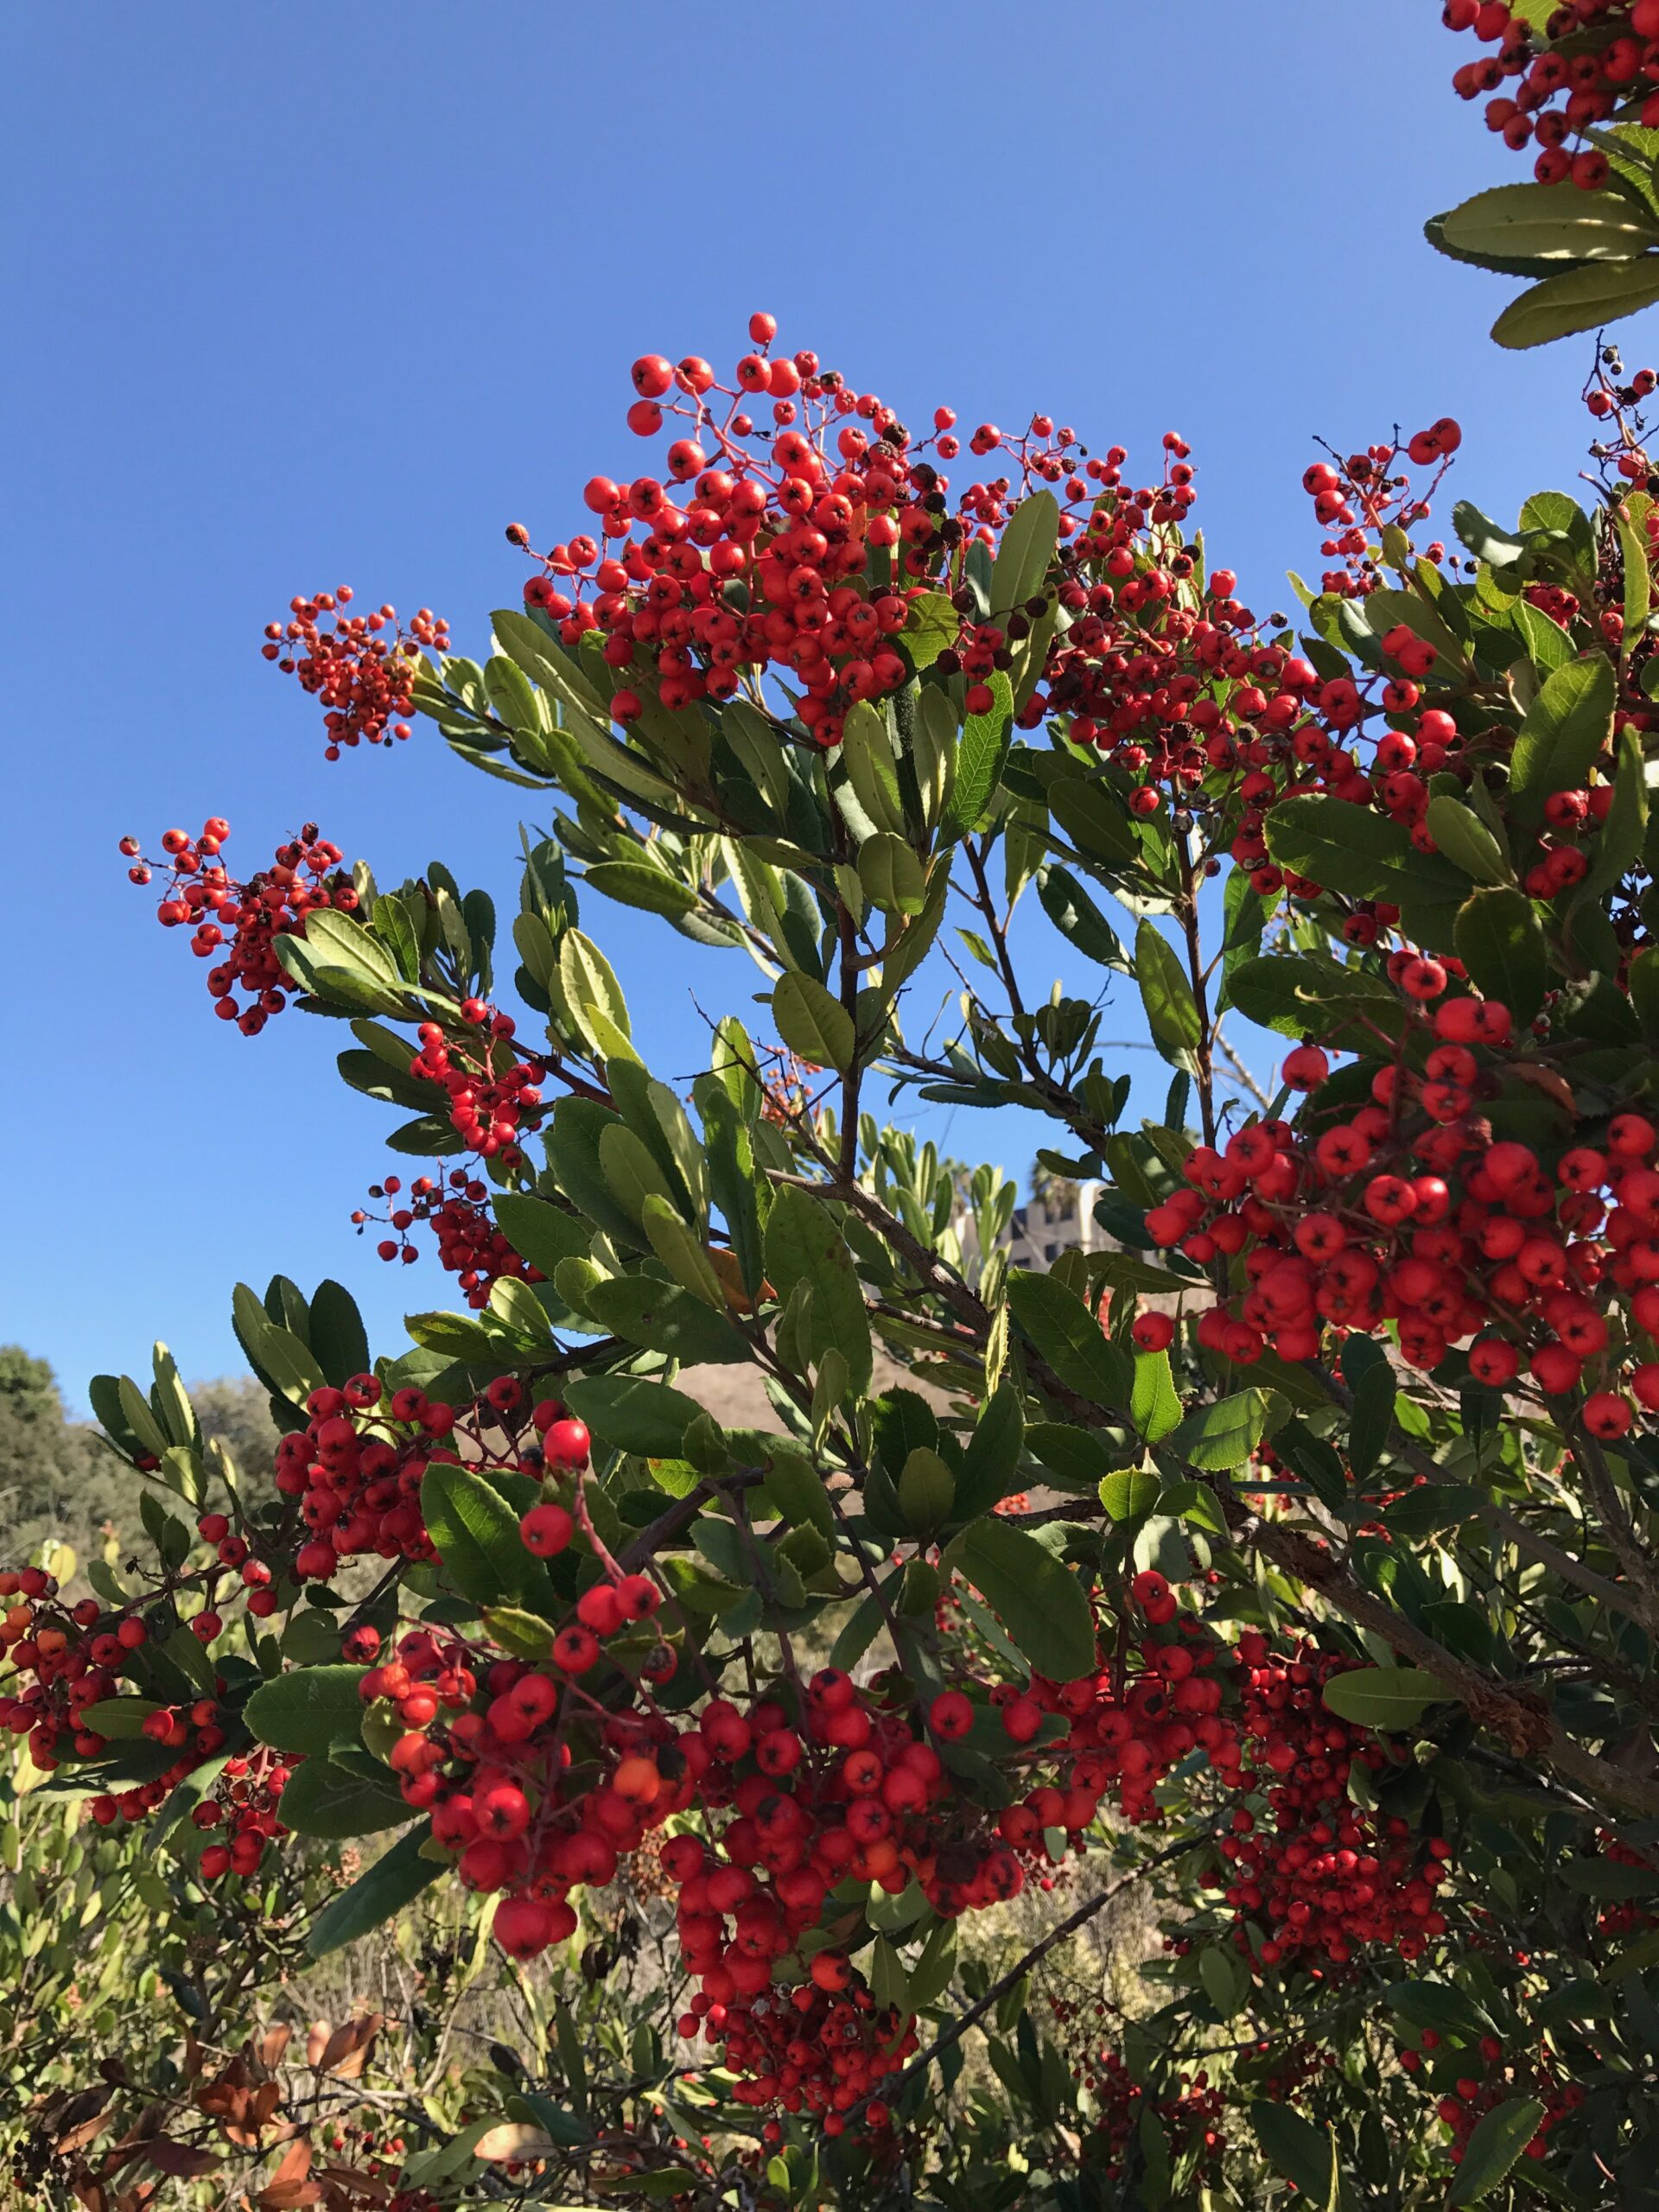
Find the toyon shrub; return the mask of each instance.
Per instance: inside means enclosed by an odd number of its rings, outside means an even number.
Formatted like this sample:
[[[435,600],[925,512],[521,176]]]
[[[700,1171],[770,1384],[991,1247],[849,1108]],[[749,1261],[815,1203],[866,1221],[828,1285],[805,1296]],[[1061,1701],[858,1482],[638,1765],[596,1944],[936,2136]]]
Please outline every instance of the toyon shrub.
[[[734,368],[650,354],[632,367],[635,474],[593,475],[544,552],[512,524],[523,573],[480,662],[451,655],[436,617],[349,616],[346,590],[298,601],[264,651],[323,702],[330,755],[426,716],[462,762],[532,796],[512,920],[442,866],[391,888],[308,825],[245,882],[229,872],[226,821],[122,847],[244,1036],[289,1006],[336,1020],[345,1082],[403,1113],[388,1142],[425,1172],[384,1175],[353,1220],[400,1265],[431,1238],[465,1309],[411,1313],[408,1344],[374,1353],[340,1285],[235,1291],[236,1333],[283,1433],[269,1467],[208,1451],[174,1364],[91,1385],[109,1445],[149,1477],[143,1545],[94,1565],[82,1596],[40,1564],[2,1574],[0,1712],[42,1791],[138,1845],[208,1934],[284,1915],[321,1959],[440,1895],[486,1932],[520,1992],[603,1985],[619,1885],[658,1912],[662,1970],[603,2083],[561,2009],[556,2068],[507,2053],[442,2140],[372,2132],[367,2166],[289,2164],[257,2202],[421,2206],[632,2191],[709,2204],[1180,2205],[1659,2202],[1659,852],[1648,822],[1659,683],[1659,520],[1639,404],[1656,381],[1598,351],[1588,501],[1541,491],[1508,526],[1462,499],[1429,537],[1463,434],[1449,417],[1307,468],[1321,570],[1294,616],[1255,614],[1198,536],[1192,454],[1172,432],[1149,468],[1039,413],[1017,434],[935,410],[918,429],[756,315]],[[903,1101],[1042,1115],[1041,1170],[1089,1192],[1089,1236],[1043,1272],[1009,1263],[1012,1185],[950,1164],[880,1115]],[[729,961],[761,1012],[710,1021],[706,1072],[665,1079],[600,944],[609,900]],[[116,2207],[124,2170],[204,2176],[152,2113],[99,2165],[79,2125],[52,2152],[88,2205]],[[1615,7],[1519,12],[1452,5],[1458,27],[1609,63]],[[1131,1116],[1104,1009],[1134,994],[1168,1071],[1162,1113]],[[1529,76],[1547,151],[1594,127],[1578,64]],[[766,1425],[722,1425],[701,1401],[713,1369],[752,1370]],[[1031,893],[1087,995],[1046,988]],[[307,1878],[346,1848],[359,1872],[324,1903]],[[282,2139],[340,2147],[301,2099]],[[250,2044],[238,2094],[281,2070]]]

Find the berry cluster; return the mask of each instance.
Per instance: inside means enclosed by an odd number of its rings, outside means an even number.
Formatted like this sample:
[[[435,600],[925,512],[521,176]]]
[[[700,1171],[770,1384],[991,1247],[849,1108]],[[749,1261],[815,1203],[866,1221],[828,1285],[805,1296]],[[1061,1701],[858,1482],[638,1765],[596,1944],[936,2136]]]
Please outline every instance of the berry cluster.
[[[156,864],[167,868],[169,884],[156,911],[164,928],[191,927],[191,950],[201,959],[224,955],[207,973],[207,987],[219,1019],[235,1022],[245,1035],[257,1034],[271,1014],[283,1009],[291,985],[276,955],[275,940],[283,934],[303,935],[307,914],[322,906],[353,913],[360,901],[348,875],[340,871],[341,852],[308,823],[293,841],[278,848],[270,866],[243,882],[232,878],[219,856],[231,832],[227,822],[213,817],[196,839],[174,828],[163,833],[164,863],[144,861],[136,838],[123,837],[119,850],[134,861],[129,880],[141,886],[151,882]],[[249,995],[245,1007],[234,995],[238,989]]]
[[[390,604],[363,616],[345,613],[354,594],[348,586],[290,601],[289,620],[266,625],[263,657],[297,677],[303,690],[320,699],[325,709],[326,758],[338,760],[342,747],[391,743],[411,735],[406,716],[413,711],[412,684],[422,662],[422,647],[446,652],[449,641],[447,622],[422,607],[404,632]]]
[[[1321,1700],[1322,1686],[1351,1662],[1307,1646],[1276,1653],[1262,1633],[1247,1630],[1237,1643],[1243,1694],[1242,1725],[1273,1824],[1269,1828],[1246,1807],[1236,1810],[1217,1848],[1227,1866],[1226,1900],[1236,1916],[1236,1942],[1266,1967],[1289,1962],[1342,1966],[1368,1947],[1393,1948],[1405,1959],[1416,1958],[1447,1926],[1434,1894],[1448,1876],[1451,1848],[1441,1837],[1424,1840],[1400,1817],[1363,1808],[1349,1796],[1350,1775],[1357,1765],[1375,1779],[1388,1771],[1390,1753],[1374,1734],[1333,1714]]]
[[[1533,12],[1505,0],[1445,0],[1443,20],[1453,31],[1467,31],[1496,51],[1456,69],[1452,82],[1459,97],[1471,102],[1486,94],[1485,124],[1513,151],[1536,145],[1534,175],[1541,184],[1569,183],[1588,192],[1604,188],[1611,173],[1607,156],[1595,145],[1583,143],[1600,124],[1630,116],[1649,129],[1659,124],[1659,0],[1565,0],[1539,22]]]
[[[1401,954],[1389,965],[1408,1004],[1439,997],[1421,1076],[1405,1065],[1403,1042],[1371,1078],[1370,1101],[1353,1113],[1309,1115],[1300,1128],[1280,1121],[1252,1122],[1230,1135],[1222,1151],[1199,1146],[1185,1162],[1187,1185],[1146,1215],[1148,1237],[1203,1263],[1242,1253],[1249,1287],[1237,1299],[1208,1306],[1198,1321],[1198,1343],[1234,1362],[1253,1363],[1267,1346],[1289,1360],[1319,1357],[1327,1326],[1338,1336],[1395,1321],[1402,1358],[1427,1371],[1469,1338],[1468,1369],[1481,1384],[1501,1389],[1522,1372],[1551,1398],[1589,1389],[1582,1415],[1592,1435],[1614,1439],[1630,1427],[1634,1408],[1659,1408],[1659,1364],[1642,1355],[1611,1308],[1611,1294],[1621,1294],[1636,1331],[1659,1334],[1659,1131],[1643,1115],[1616,1114],[1594,1141],[1575,1143],[1548,1160],[1522,1142],[1496,1140],[1478,1107],[1484,1063],[1512,1042],[1508,1008],[1471,995],[1444,996],[1448,977],[1443,963]],[[1287,1056],[1286,1084],[1316,1090],[1330,1074],[1326,1052],[1309,1043]]]
[[[1018,436],[982,423],[968,442],[976,459],[1000,454],[1010,469],[956,494],[940,467],[962,451],[950,409],[935,410],[932,435],[917,440],[874,394],[858,394],[810,352],[773,357],[774,318],[753,317],[751,346],[725,385],[705,360],[646,355],[634,364],[629,427],[645,438],[675,430],[665,455],[668,480],[592,478],[583,495],[598,530],[552,547],[524,588],[526,603],[553,620],[568,647],[597,631],[607,664],[623,676],[612,712],[626,726],[653,696],[670,709],[734,696],[744,676],[778,671],[804,689],[795,711],[822,745],[836,744],[849,706],[899,690],[911,673],[909,653],[898,648],[917,600],[935,590],[949,591],[959,622],[937,657],[946,672],[966,675],[969,712],[989,709],[991,674],[1046,658],[1046,588],[1018,606],[983,607],[963,569],[970,546],[993,549],[1020,496],[1052,484],[1064,501],[1060,534],[1135,571],[1137,557],[1127,550],[1139,524],[1179,521],[1193,499],[1184,444],[1171,435],[1166,481],[1116,502],[1124,453],[1091,460],[1072,431],[1039,413]],[[1151,605],[1173,588],[1170,576],[1153,574],[1124,583],[1129,606]],[[527,548],[529,532],[514,524],[509,539]],[[1035,702],[1022,718],[1032,727],[1043,711]]]
[[[470,996],[461,1004],[461,1029],[452,1035],[435,1021],[423,1022],[416,1032],[420,1048],[407,1069],[411,1078],[439,1087],[446,1096],[443,1109],[467,1147],[484,1160],[498,1159],[507,1168],[522,1161],[518,1141],[522,1122],[536,1126],[543,1103],[540,1084],[547,1078],[546,1065],[533,1057],[521,1059],[512,1042],[517,1027],[513,1017]]]
[[[382,1222],[392,1233],[377,1242],[377,1255],[383,1262],[411,1264],[420,1256],[410,1232],[419,1224],[429,1224],[435,1236],[438,1260],[445,1270],[455,1274],[471,1307],[482,1310],[494,1282],[505,1277],[534,1284],[545,1279],[507,1243],[487,1206],[487,1186],[466,1169],[454,1169],[443,1181],[425,1175],[413,1179],[405,1195],[400,1177],[390,1176],[368,1189],[370,1199],[391,1205],[385,1216],[355,1209],[350,1217],[360,1234],[370,1221]]]
[[[1438,2031],[1427,2028],[1397,2053],[1401,2067],[1438,2093],[1436,2113],[1452,2135],[1446,2154],[1453,2166],[1463,2164],[1471,2139],[1482,2117],[1500,2105],[1520,2097],[1536,2099],[1545,2108],[1536,2130],[1523,2146],[1522,2156],[1537,2162],[1548,2155],[1548,2137],[1564,2118],[1584,2104],[1586,2092],[1580,2082],[1564,2079],[1559,2056],[1542,2037],[1535,2060],[1510,2060],[1497,2037],[1487,2033],[1474,2044],[1446,2042]]]

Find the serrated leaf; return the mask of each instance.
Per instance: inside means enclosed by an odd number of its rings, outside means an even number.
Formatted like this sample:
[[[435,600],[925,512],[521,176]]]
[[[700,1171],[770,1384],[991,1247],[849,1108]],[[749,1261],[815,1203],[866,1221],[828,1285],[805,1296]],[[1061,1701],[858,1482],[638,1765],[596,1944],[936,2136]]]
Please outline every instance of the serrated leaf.
[[[1096,1636],[1090,1604],[1077,1575],[1036,1539],[1003,1519],[989,1516],[971,1523],[950,1547],[945,1557],[994,1610],[1010,1639],[1036,1672],[1056,1682],[1070,1681],[1091,1672],[1096,1662]]]
[[[524,1587],[535,1566],[519,1535],[518,1516],[499,1491],[469,1468],[437,1462],[429,1465],[421,1484],[421,1514],[448,1579],[461,1595],[478,1605],[496,1605]]]
[[[1542,821],[1545,801],[1554,791],[1581,788],[1611,736],[1617,689],[1613,668],[1605,655],[1599,652],[1567,663],[1549,673],[1522,722],[1510,759],[1509,806],[1517,820],[1535,827]]]
[[[1430,1704],[1444,1700],[1448,1694],[1438,1676],[1423,1669],[1368,1667],[1343,1671],[1327,1680],[1322,1693],[1325,1705],[1339,1718],[1385,1732],[1414,1727]]]
[[[1472,2203],[1489,2194],[1507,2177],[1536,2132],[1547,2109],[1541,2101],[1529,2098],[1511,2098],[1482,2116],[1466,2144],[1447,2202],[1455,2208]]]
[[[1125,1405],[1132,1387],[1132,1374],[1126,1356],[1103,1336],[1098,1320],[1078,1296],[1055,1276],[1015,1268],[1010,1271],[1007,1299],[1016,1323],[1065,1385],[1104,1407]]]
[[[792,969],[779,978],[772,999],[774,1022],[781,1040],[809,1064],[845,1073],[851,1066],[857,1045],[854,1018],[821,982]]]
[[[1532,285],[1505,309],[1492,327],[1491,336],[1498,344],[1512,350],[1525,350],[1560,337],[1591,330],[1659,302],[1659,254],[1648,253],[1624,261],[1588,263]]]
[[[1508,1006],[1518,1030],[1530,1023],[1541,1006],[1548,982],[1546,947],[1542,929],[1532,903],[1522,891],[1507,886],[1478,891],[1458,910],[1453,933],[1457,954],[1482,995]]]
[[[670,1459],[679,1457],[687,1432],[701,1410],[693,1400],[664,1383],[625,1375],[604,1375],[583,1378],[564,1385],[563,1401],[603,1444],[644,1457]]]
[[[296,1669],[259,1685],[249,1697],[245,1711],[245,1724],[259,1741],[281,1751],[324,1757],[334,1745],[352,1745],[357,1744],[363,1706],[359,1687],[365,1669],[349,1665],[330,1665]]]

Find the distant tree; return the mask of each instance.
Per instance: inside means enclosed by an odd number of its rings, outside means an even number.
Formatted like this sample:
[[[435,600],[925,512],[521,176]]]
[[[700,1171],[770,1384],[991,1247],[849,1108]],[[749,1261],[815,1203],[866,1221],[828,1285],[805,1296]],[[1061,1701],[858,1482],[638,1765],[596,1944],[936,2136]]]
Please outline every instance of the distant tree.
[[[233,1459],[238,1472],[268,1475],[279,1434],[269,1412],[268,1393],[251,1376],[238,1375],[193,1382],[189,1393],[207,1440],[218,1440]]]
[[[127,1529],[137,1526],[139,1479],[92,1428],[68,1420],[51,1364],[16,1345],[0,1346],[0,1546],[8,1558],[26,1558],[49,1539],[70,1544],[81,1557],[106,1522]]]

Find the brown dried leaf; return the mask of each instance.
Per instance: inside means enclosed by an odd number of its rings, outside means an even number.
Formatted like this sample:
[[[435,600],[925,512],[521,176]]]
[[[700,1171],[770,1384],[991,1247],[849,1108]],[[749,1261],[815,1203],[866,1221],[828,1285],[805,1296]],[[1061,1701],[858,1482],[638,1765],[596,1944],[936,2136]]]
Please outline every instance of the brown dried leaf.
[[[332,2024],[325,2018],[320,2018],[313,2022],[308,2032],[306,2045],[306,2063],[314,2068],[319,2065],[332,2035]]]
[[[1570,1114],[1577,1112],[1572,1087],[1557,1071],[1540,1064],[1527,1062],[1510,1062],[1505,1071],[1536,1087]]]
[[[138,2146],[148,2163],[164,2174],[175,2178],[193,2179],[217,2171],[223,2163],[219,2154],[163,2138],[155,2138]]]
[[[383,2023],[382,2016],[372,2012],[346,2022],[332,2033],[319,2058],[311,2062],[321,2072],[333,2072],[344,2080],[361,2075],[372,2040]]]
[[[260,2064],[268,2069],[273,2069],[279,2064],[292,2037],[293,2031],[290,2025],[284,2024],[269,2029],[259,2044],[257,2055]]]

